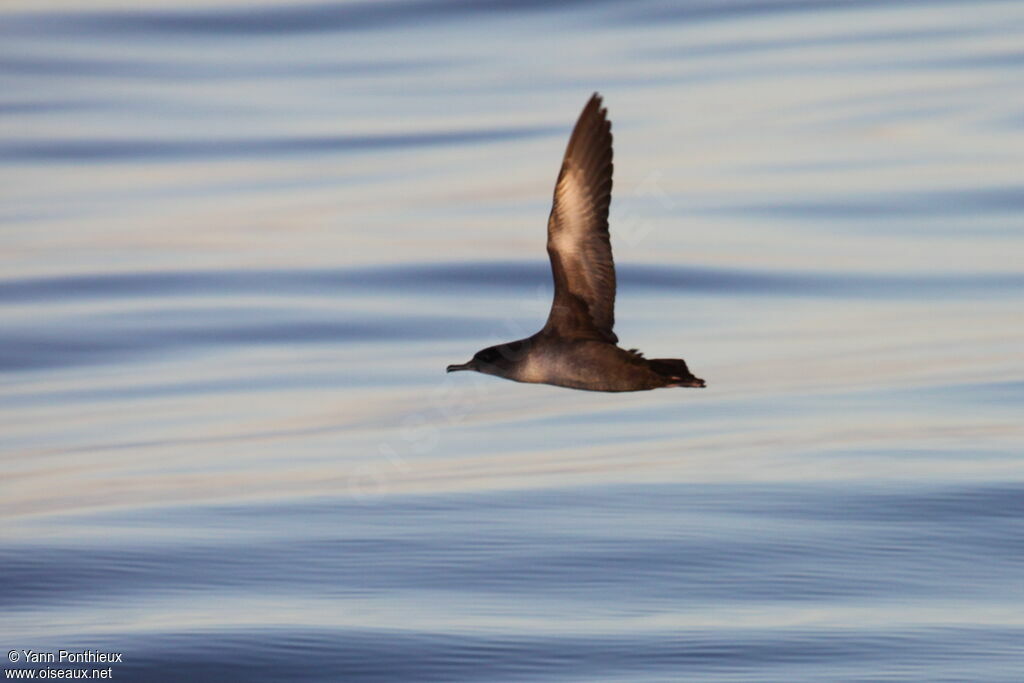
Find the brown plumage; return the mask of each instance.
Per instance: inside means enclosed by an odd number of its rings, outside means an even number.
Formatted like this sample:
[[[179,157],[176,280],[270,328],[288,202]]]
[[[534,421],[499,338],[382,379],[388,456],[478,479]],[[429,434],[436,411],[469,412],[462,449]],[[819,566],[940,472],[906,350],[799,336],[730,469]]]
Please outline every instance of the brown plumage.
[[[611,126],[599,95],[595,93],[584,107],[569,140],[557,180],[548,225],[547,249],[551,262],[555,292],[549,317],[542,330],[528,338],[483,349],[468,363],[448,366],[447,371],[472,370],[523,382],[543,383],[596,391],[633,391],[672,386],[704,387],[704,381],[692,375],[682,359],[646,359],[637,349],[624,350],[617,346],[618,339],[613,331],[616,282],[608,225],[613,173]]]
[[[545,329],[570,336],[591,337],[614,343],[619,341],[613,331],[616,281],[608,227],[608,216],[612,190],[613,156],[611,126],[601,105],[601,98],[595,93],[584,108],[570,138],[556,184],[548,226],[547,250],[551,261],[555,287],[554,301]],[[587,312],[585,316],[576,315],[577,300],[581,301]]]

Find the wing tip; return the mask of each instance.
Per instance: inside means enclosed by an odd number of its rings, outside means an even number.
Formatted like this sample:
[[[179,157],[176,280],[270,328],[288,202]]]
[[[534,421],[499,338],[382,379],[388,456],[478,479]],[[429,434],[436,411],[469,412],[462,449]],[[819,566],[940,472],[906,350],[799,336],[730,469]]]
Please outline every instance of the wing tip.
[[[593,91],[586,103],[583,109],[584,113],[588,111],[595,111],[603,118],[607,119],[607,110],[604,106],[604,97],[597,91]]]

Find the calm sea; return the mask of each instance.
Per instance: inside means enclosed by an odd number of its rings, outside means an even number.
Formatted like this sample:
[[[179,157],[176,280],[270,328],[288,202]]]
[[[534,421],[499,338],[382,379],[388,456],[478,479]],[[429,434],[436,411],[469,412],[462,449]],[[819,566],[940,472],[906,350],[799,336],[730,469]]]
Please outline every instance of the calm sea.
[[[121,681],[1024,681],[1024,6],[1020,2],[700,0],[613,3],[411,0],[286,3],[228,0],[51,2],[6,0],[0,10],[0,651],[8,677],[33,653],[113,652],[123,661],[111,664],[32,663],[30,669],[106,668]],[[684,357],[709,388],[600,395],[443,370],[489,344],[530,334],[544,322],[551,295],[544,236],[552,188],[571,125],[593,90],[603,93],[614,125],[616,173],[611,228],[619,275],[617,335],[650,356]]]

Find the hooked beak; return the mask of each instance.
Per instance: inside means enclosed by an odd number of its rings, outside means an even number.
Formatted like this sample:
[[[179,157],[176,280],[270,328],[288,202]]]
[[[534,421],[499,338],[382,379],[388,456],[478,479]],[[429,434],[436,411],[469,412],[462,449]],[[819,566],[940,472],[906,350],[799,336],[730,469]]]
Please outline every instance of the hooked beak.
[[[473,370],[475,369],[471,360],[470,362],[462,364],[452,364],[447,366],[447,372],[450,373],[456,371]]]

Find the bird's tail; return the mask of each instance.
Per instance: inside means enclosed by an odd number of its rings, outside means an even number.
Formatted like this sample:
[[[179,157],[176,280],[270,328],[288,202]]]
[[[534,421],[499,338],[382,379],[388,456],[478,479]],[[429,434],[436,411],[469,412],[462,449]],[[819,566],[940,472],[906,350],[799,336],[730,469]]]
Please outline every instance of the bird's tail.
[[[667,380],[666,386],[695,387],[705,387],[705,381],[694,376],[689,370],[687,365],[683,359],[650,359],[648,362],[652,370],[663,377]]]

